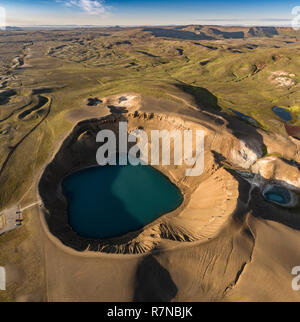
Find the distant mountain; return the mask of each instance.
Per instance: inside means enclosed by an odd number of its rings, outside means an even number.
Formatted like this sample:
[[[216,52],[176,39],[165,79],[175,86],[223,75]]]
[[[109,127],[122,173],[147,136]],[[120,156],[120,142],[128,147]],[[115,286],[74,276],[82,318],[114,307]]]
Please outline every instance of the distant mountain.
[[[143,29],[143,31],[150,31],[154,36],[159,37],[173,38],[191,40],[207,40],[230,39],[241,39],[253,37],[273,37],[282,34],[287,34],[294,35],[295,31],[291,28],[287,27],[259,27],[261,26],[253,27],[244,27],[234,26],[234,27],[199,25],[190,25],[186,26],[158,27],[148,27]]]
[[[208,25],[196,25],[148,26],[105,26],[83,25],[40,25],[38,26],[30,26],[22,27],[10,26],[6,27],[6,31],[26,31],[49,30],[68,30],[83,29],[106,30],[110,32],[119,31],[126,29],[132,29],[136,28],[141,31],[149,33],[156,37],[198,41],[205,40],[239,39],[254,38],[263,38],[265,37],[272,38],[282,34],[288,37],[300,38],[300,31],[296,31],[289,27],[275,27],[255,26],[251,27],[241,26],[230,26]]]
[[[249,35],[256,37],[263,37],[268,36],[266,37],[271,37],[275,35],[279,35],[279,33],[276,28],[277,27],[251,27],[248,32]]]

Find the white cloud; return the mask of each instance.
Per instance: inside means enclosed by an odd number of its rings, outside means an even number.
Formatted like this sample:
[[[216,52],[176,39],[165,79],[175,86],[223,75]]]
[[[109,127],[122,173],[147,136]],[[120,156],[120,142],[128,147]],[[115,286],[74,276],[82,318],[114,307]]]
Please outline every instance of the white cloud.
[[[68,7],[76,7],[91,15],[102,15],[106,13],[106,9],[104,5],[104,0],[57,0],[57,2],[63,3]]]

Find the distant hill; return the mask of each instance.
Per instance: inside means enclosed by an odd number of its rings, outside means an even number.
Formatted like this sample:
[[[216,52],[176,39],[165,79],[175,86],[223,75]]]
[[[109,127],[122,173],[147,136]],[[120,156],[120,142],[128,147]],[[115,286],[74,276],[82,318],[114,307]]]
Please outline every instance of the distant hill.
[[[126,30],[137,30],[149,33],[156,37],[168,38],[182,40],[190,40],[194,41],[209,40],[236,39],[259,38],[272,38],[277,36],[300,37],[300,31],[296,31],[289,27],[275,27],[255,26],[251,27],[239,26],[200,25],[165,26],[111,26],[67,25],[54,25],[50,26],[43,25],[39,26],[28,26],[24,27],[8,26],[6,27],[6,31],[34,31],[57,30],[101,30],[110,32],[114,32]]]
[[[250,36],[263,37],[268,36],[266,37],[271,37],[275,35],[279,35],[279,33],[276,28],[277,27],[251,27],[248,32],[248,33]]]
[[[219,26],[197,25],[190,25],[186,26],[164,27],[148,27],[143,29],[143,31],[150,31],[154,36],[158,37],[173,38],[191,40],[207,40],[230,39],[241,39],[255,37],[272,37],[283,34],[293,35],[297,32],[291,28],[285,27],[259,27],[261,26],[253,27],[229,27]]]

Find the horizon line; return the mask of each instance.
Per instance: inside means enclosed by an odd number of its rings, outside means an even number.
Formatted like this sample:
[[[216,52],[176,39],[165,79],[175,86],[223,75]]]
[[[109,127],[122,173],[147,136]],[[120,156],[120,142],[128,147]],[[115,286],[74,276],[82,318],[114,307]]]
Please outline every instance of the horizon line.
[[[248,24],[196,24],[192,23],[190,24],[142,24],[132,25],[128,24],[124,25],[113,24],[109,25],[98,25],[76,24],[63,24],[65,25],[57,24],[47,24],[43,25],[39,24],[35,25],[6,25],[5,28],[21,28],[44,27],[97,27],[117,27],[121,28],[134,27],[161,27],[184,26],[208,26],[231,27],[277,27],[292,28],[291,24],[278,24],[270,25]]]

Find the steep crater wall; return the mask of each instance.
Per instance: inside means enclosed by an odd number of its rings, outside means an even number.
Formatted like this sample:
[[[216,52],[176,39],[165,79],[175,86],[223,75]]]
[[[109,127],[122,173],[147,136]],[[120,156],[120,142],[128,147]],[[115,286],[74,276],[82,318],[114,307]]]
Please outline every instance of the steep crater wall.
[[[49,231],[64,244],[78,251],[94,251],[112,253],[132,254],[147,252],[159,246],[160,242],[164,239],[180,242],[188,242],[214,237],[236,209],[239,196],[237,180],[227,171],[218,165],[215,156],[219,156],[240,167],[247,168],[256,161],[260,154],[259,143],[245,144],[220,125],[209,126],[203,122],[197,122],[170,115],[137,112],[126,115],[113,115],[100,119],[91,119],[78,123],[64,141],[53,159],[46,167],[39,183],[39,193],[44,205],[44,212]],[[96,136],[99,131],[107,129],[114,131],[118,138],[119,125],[121,121],[128,121],[128,132],[137,129],[142,129],[150,136],[150,130],[203,130],[205,134],[204,172],[200,177],[186,177],[186,166],[154,166],[170,179],[181,191],[184,197],[183,203],[175,210],[160,217],[151,223],[138,230],[116,238],[106,239],[91,239],[82,237],[72,230],[68,222],[68,204],[62,192],[62,179],[78,170],[96,165],[96,152],[101,144],[96,142]],[[174,151],[173,145],[171,145],[171,156]],[[248,146],[255,146],[256,150]]]

